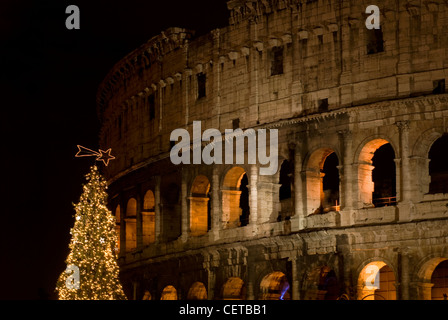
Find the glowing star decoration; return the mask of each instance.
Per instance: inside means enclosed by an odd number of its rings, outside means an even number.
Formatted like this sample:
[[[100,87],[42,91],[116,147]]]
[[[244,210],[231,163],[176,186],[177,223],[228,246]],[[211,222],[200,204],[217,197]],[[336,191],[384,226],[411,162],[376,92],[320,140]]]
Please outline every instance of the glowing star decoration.
[[[110,154],[111,152],[111,148],[110,148],[106,151],[99,149],[99,152],[89,149],[79,145],[77,145],[78,149],[78,153],[74,156],[77,157],[82,157],[97,156],[96,161],[103,161],[103,162],[107,167],[108,165],[110,160],[112,160],[116,158]]]

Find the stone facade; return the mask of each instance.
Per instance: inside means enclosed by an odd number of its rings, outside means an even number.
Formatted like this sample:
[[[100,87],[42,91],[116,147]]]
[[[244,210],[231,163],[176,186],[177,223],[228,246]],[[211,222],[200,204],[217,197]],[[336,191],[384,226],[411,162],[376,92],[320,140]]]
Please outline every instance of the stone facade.
[[[448,260],[448,191],[443,169],[435,167],[443,155],[448,122],[448,96],[445,92],[448,73],[448,3],[444,1],[377,0],[381,13],[381,31],[367,30],[365,25],[367,1],[304,0],[229,0],[228,6],[230,13],[229,26],[198,37],[190,30],[172,27],[153,38],[118,62],[101,84],[98,94],[98,111],[101,121],[100,146],[112,149],[116,157],[104,171],[109,181],[110,208],[117,217],[117,229],[120,238],[119,259],[123,284],[129,298],[140,299],[420,299],[441,298],[448,289],[436,279],[445,279],[444,261]],[[173,165],[170,160],[170,133],[181,127],[192,133],[193,121],[201,121],[202,129],[279,129],[279,168],[275,175],[259,176],[259,164],[228,165]],[[379,274],[379,289],[367,285],[371,267]]]

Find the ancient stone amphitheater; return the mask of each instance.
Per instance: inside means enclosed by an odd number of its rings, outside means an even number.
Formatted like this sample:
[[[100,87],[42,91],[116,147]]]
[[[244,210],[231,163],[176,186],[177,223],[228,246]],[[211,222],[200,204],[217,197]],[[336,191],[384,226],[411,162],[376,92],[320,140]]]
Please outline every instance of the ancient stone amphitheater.
[[[171,28],[154,37],[119,61],[105,78],[98,91],[98,111],[101,121],[100,144],[103,149],[111,147],[116,157],[104,171],[109,182],[110,208],[116,216],[122,281],[129,299],[178,300],[201,299],[289,299],[298,300],[349,299],[445,299],[448,292],[448,96],[445,92],[448,73],[448,2],[444,0],[379,0],[381,29],[366,29],[366,1],[306,0],[229,0],[229,25],[195,37],[193,31],[180,28]],[[259,175],[260,164],[173,164],[170,159],[171,131],[180,128],[193,132],[193,121],[200,121],[203,129],[278,129],[278,169],[275,175]]]

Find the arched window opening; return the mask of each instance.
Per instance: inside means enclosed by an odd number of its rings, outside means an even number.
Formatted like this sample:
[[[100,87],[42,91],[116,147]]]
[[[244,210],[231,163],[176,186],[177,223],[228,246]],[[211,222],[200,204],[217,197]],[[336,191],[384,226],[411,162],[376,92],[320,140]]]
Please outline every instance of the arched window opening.
[[[223,212],[222,221],[224,229],[246,225],[248,223],[250,214],[249,199],[248,178],[243,168],[239,167],[235,167],[230,169],[225,176],[223,183],[222,198],[222,204]]]
[[[375,291],[374,300],[396,300],[395,276],[393,271],[388,265],[384,265],[379,271],[379,288]]]
[[[307,201],[307,205],[309,214],[320,214],[332,211],[338,211],[340,208],[339,193],[339,173],[338,166],[339,162],[336,153],[332,150],[327,148],[323,148],[316,151],[310,156],[306,170]]]
[[[279,184],[280,184],[279,194],[280,206],[280,212],[277,220],[280,221],[287,219],[293,215],[292,187],[293,168],[291,163],[286,159],[282,164],[280,170]]]
[[[193,236],[199,236],[207,233],[210,228],[211,213],[210,198],[210,182],[206,176],[201,175],[196,177],[192,185],[191,190],[191,195],[189,199],[190,203],[190,234]]]
[[[222,293],[222,299],[225,300],[244,300],[246,299],[246,295],[244,283],[242,279],[238,277],[232,277],[227,280],[223,286]]]
[[[366,265],[361,272],[358,279],[358,300],[396,300],[396,279],[393,271],[384,261],[375,261]]]
[[[338,167],[339,163],[338,158],[335,152],[333,152],[325,158],[323,169],[322,171],[323,175],[322,182],[323,196],[322,207],[324,213],[331,211],[339,211],[340,206],[339,195],[339,172]]]
[[[429,166],[429,172],[431,179],[429,189],[429,193],[433,194],[438,193],[448,193],[448,162],[446,158],[448,147],[448,135],[445,135],[440,138],[434,142],[429,152],[429,157],[430,161]]]
[[[249,224],[249,216],[250,212],[249,201],[249,196],[248,181],[247,174],[244,174],[241,180],[240,187],[241,194],[240,197],[239,206],[241,210],[240,221],[240,226],[245,226]]]
[[[362,149],[359,156],[358,173],[359,207],[381,207],[393,205],[397,204],[396,193],[396,174],[395,153],[390,143],[384,139],[375,139],[367,143]]]
[[[394,158],[395,158],[395,153],[390,143],[387,143],[376,150],[372,159],[372,164],[374,168],[372,172],[372,180],[374,185],[374,189],[372,197],[372,202],[375,207],[380,207],[394,205],[396,204],[396,170]]]
[[[260,287],[260,300],[291,300],[290,291],[290,286],[286,276],[284,273],[277,271],[272,273],[271,273],[264,277],[261,282]]]
[[[147,245],[155,242],[155,199],[154,194],[150,189],[145,193],[142,214],[142,221],[143,241],[143,245]]]
[[[136,249],[137,245],[137,232],[136,223],[137,207],[137,203],[136,199],[132,198],[128,200],[126,209],[125,228],[126,241],[125,246],[126,252],[130,252]]]
[[[207,298],[207,291],[203,283],[201,282],[195,282],[190,288],[187,295],[187,300],[206,300]]]
[[[181,234],[181,216],[180,195],[180,189],[178,185],[174,183],[170,183],[162,187],[161,195],[162,201],[162,234],[163,240],[167,241],[171,241],[177,239]]]
[[[448,260],[444,260],[444,261],[438,264],[433,273],[431,277],[431,283],[433,283],[433,287],[431,289],[431,300],[448,300]]]
[[[164,288],[161,295],[161,300],[178,300],[178,296],[177,291],[174,286],[170,285]]]

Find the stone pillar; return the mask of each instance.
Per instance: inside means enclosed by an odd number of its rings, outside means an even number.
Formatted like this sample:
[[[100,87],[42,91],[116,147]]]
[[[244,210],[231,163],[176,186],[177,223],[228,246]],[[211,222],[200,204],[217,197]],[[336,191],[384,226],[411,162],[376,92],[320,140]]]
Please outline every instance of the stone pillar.
[[[404,300],[409,300],[410,298],[409,294],[410,276],[409,261],[408,250],[404,250],[401,254],[401,286],[400,284],[401,290],[401,299]]]
[[[301,173],[303,159],[301,154],[300,145],[296,144],[294,150],[294,215],[291,220],[291,231],[301,230],[305,228],[305,220],[306,214],[304,204],[304,199],[306,195],[304,195],[304,190],[302,176],[302,171]]]
[[[250,209],[249,222],[250,225],[256,225],[258,220],[258,170],[257,165],[252,165],[250,169],[249,195],[249,205]]]
[[[212,200],[211,207],[211,234],[214,240],[219,237],[219,231],[221,228],[221,212],[220,208],[221,206],[221,202],[219,186],[219,171],[216,165],[213,168],[212,178],[211,185]]]
[[[186,241],[188,237],[190,229],[190,219],[188,210],[187,187],[187,176],[185,168],[182,169],[181,186],[181,237],[182,241]]]
[[[162,208],[160,191],[161,185],[161,177],[156,175],[155,180],[155,188],[154,192],[155,202],[155,241],[160,243],[162,236],[161,210]]]
[[[411,219],[409,205],[412,200],[412,192],[415,188],[412,184],[411,178],[416,176],[417,172],[412,172],[410,167],[409,156],[410,155],[409,148],[409,121],[400,121],[396,123],[399,130],[400,141],[401,161],[401,170],[397,170],[397,174],[399,171],[399,175],[397,175],[397,200],[400,201],[399,206],[399,221],[408,221]],[[400,189],[398,189],[398,181],[400,181]],[[400,198],[398,198],[398,190],[400,190]]]
[[[299,281],[298,271],[297,264],[297,259],[296,257],[289,259],[291,260],[292,268],[292,278],[291,295],[291,299],[294,300],[300,300],[300,296],[299,289],[300,288]]]
[[[434,285],[433,283],[425,282],[419,282],[414,285],[416,285],[418,297],[416,298],[419,300],[431,300],[432,298],[431,290]]]

